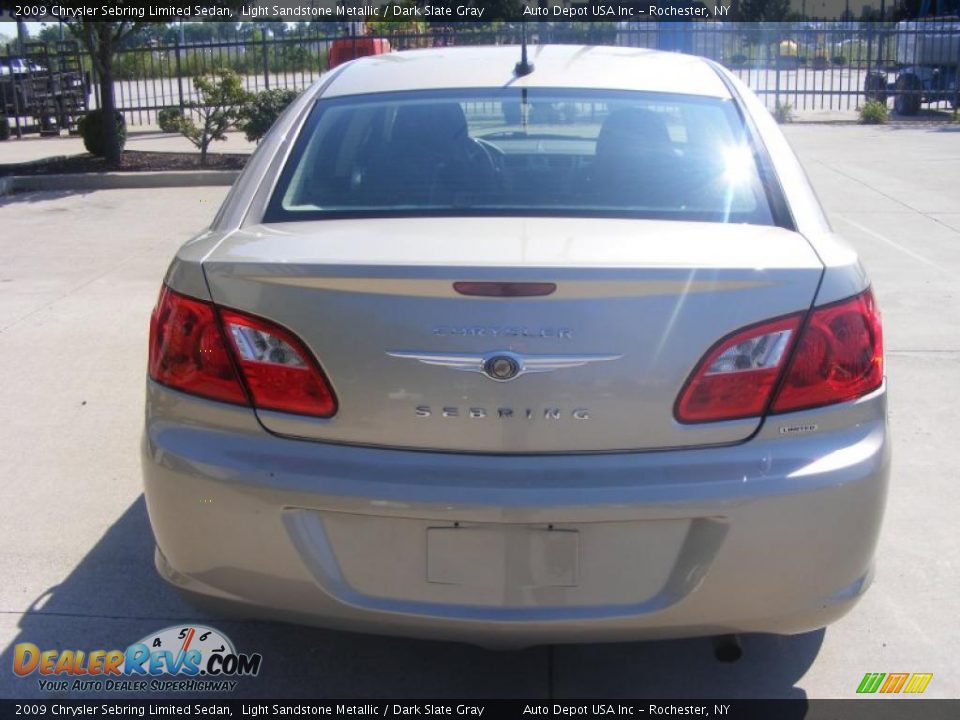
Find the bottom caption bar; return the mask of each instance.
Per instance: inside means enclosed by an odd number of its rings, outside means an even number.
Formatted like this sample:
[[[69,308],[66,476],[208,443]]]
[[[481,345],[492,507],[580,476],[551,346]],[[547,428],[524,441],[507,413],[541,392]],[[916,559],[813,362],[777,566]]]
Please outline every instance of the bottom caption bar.
[[[260,700],[255,702],[236,700],[188,700],[166,701],[126,700],[83,700],[0,700],[0,718],[57,717],[62,718],[161,717],[236,717],[240,718],[317,717],[343,718],[376,717],[410,718],[415,717],[512,718],[542,717],[565,718],[579,717],[634,718],[690,717],[740,720],[744,719],[881,720],[897,718],[954,720],[960,716],[960,700],[904,699],[887,701],[878,699],[828,700],[789,699],[775,700],[644,701],[640,700],[538,701],[496,700],[381,701],[377,702],[340,700],[316,701]]]

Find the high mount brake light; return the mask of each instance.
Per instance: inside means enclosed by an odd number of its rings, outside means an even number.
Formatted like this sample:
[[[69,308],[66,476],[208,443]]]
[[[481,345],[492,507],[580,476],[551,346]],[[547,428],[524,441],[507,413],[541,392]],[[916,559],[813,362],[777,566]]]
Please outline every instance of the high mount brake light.
[[[877,389],[883,382],[883,351],[880,315],[871,291],[866,291],[851,298],[814,309],[801,329],[802,313],[750,326],[736,332],[716,344],[700,362],[681,392],[675,407],[677,421],[688,423],[709,422],[759,416],[769,407],[771,413],[782,413],[853,400]],[[776,390],[781,373],[784,379]]]
[[[181,295],[164,286],[151,319],[149,358],[149,375],[156,381],[183,392],[236,404],[253,405],[259,409],[324,417],[331,417],[337,410],[336,399],[322,370],[301,341],[288,331],[266,320],[231,310],[217,311],[212,304]]]
[[[550,295],[556,291],[557,284],[548,282],[481,282],[459,281],[453,284],[454,290],[461,295],[485,297],[540,297]]]

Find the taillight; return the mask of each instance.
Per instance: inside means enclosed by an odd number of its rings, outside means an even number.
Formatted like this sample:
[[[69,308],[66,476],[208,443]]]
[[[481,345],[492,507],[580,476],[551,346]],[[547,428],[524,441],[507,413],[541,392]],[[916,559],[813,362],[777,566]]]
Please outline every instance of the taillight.
[[[149,370],[150,377],[163,384],[184,392],[226,402],[249,405],[251,398],[256,408],[324,417],[335,415],[337,407],[335,398],[327,380],[313,356],[292,333],[266,320],[231,310],[217,311],[212,304],[184,296],[164,287],[151,320]]]
[[[689,423],[727,420],[761,415],[764,410],[796,335],[802,316],[797,314],[742,329],[722,340],[711,349],[697,367],[686,384],[676,404],[675,415],[679,421]]]
[[[266,320],[231,310],[222,310],[220,314],[226,334],[230,340],[256,408],[324,417],[331,417],[337,410],[336,400],[325,376],[313,356],[292,333]]]
[[[871,290],[852,298],[817,308],[812,313],[789,364],[785,378],[771,408],[775,414],[852,400],[876,390],[883,382],[883,349],[881,317]]]
[[[722,340],[710,350],[694,371],[677,400],[674,416],[681,422],[690,423],[719,421],[762,415],[769,405],[771,413],[782,413],[847,401],[860,397],[880,387],[883,379],[882,331],[879,313],[872,292],[868,290],[852,298],[814,309],[801,331],[802,314],[797,314],[745,328]],[[777,387],[776,393],[771,404],[771,395]]]
[[[184,392],[230,403],[250,404],[226,346],[212,305],[177,293],[164,286],[151,318],[148,368],[150,377],[160,383]]]

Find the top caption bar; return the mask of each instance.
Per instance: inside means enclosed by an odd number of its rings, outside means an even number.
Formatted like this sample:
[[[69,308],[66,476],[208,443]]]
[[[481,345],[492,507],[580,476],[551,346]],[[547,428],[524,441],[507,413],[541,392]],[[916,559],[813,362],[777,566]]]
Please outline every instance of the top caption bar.
[[[171,1],[165,2],[75,2],[71,0],[15,3],[4,0],[13,19],[131,21],[216,20],[248,21],[261,19],[350,21],[363,20],[422,20],[451,22],[464,21],[516,21],[619,20],[695,21],[732,19],[730,2],[714,3],[687,2],[683,0],[662,0],[658,2],[575,2],[568,5],[557,4],[540,7],[517,2],[514,9],[503,3],[467,2],[439,2],[406,6],[398,4],[381,5],[375,2],[348,5],[327,0],[300,3],[282,2],[264,2],[260,3]]]

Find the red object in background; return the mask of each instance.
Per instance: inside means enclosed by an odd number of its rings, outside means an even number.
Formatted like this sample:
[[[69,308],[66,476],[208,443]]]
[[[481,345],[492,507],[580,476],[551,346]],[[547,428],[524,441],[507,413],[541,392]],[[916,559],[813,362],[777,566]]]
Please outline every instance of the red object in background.
[[[338,65],[353,59],[366,56],[383,54],[391,51],[391,47],[388,38],[357,37],[355,38],[338,38],[333,41],[328,52],[328,69],[332,69]]]

